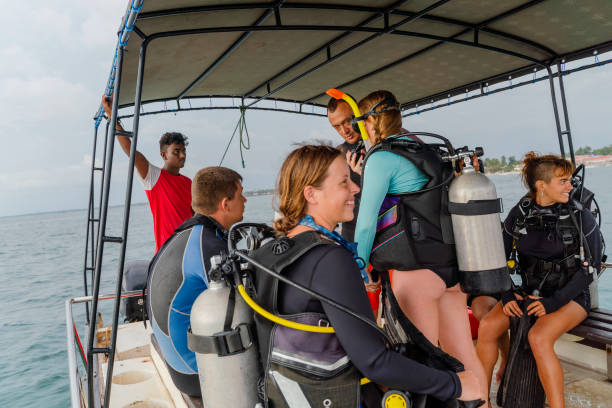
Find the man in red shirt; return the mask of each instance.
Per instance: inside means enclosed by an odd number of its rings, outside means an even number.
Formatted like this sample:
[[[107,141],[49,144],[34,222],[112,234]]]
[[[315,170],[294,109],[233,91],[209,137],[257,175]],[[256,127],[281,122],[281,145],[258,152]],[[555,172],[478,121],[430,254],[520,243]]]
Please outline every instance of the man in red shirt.
[[[187,138],[179,132],[169,132],[162,135],[160,142],[160,154],[164,162],[163,168],[152,165],[142,153],[136,151],[135,166],[143,184],[149,202],[153,217],[154,234],[156,245],[156,252],[173,233],[176,228],[193,215],[191,204],[191,179],[179,173],[185,164],[186,154]],[[116,135],[117,140],[125,153],[129,156],[131,147],[131,141],[129,137],[121,135]],[[102,97],[102,105],[109,118],[111,114],[112,98]],[[116,130],[124,131],[118,120]]]

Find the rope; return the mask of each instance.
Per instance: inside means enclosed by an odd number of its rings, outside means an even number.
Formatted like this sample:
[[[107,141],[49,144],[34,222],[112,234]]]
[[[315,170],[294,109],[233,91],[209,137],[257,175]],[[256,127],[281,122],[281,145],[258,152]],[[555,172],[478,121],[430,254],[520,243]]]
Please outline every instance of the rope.
[[[243,104],[240,108],[240,116],[222,156],[218,166],[221,166],[226,156],[230,146],[238,131],[240,139],[239,145],[242,168],[245,168],[245,165],[243,149],[246,150],[250,150],[251,146],[250,136],[246,124],[246,108]]]

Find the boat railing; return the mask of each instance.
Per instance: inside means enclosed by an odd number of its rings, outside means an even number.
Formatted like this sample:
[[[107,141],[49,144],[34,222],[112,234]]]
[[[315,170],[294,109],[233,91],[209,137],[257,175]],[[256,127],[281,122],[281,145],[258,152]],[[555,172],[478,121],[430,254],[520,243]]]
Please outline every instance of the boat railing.
[[[89,308],[87,307],[94,299],[92,295],[66,299],[65,304],[66,332],[68,359],[70,398],[72,408],[80,408],[88,406],[85,402],[86,397],[83,393],[84,389],[82,386],[83,382],[77,359],[77,345],[86,368],[88,364],[86,351],[83,347],[74,321],[73,308],[73,304],[84,304],[87,312]],[[142,290],[128,291],[121,293],[120,298],[125,298],[140,297],[144,295]],[[117,299],[115,294],[101,295],[97,298],[98,302],[108,300]],[[96,407],[101,405],[100,399],[95,399],[94,403]],[[97,372],[95,366],[91,372]],[[111,349],[111,354],[115,351]],[[89,381],[89,379],[84,380]]]

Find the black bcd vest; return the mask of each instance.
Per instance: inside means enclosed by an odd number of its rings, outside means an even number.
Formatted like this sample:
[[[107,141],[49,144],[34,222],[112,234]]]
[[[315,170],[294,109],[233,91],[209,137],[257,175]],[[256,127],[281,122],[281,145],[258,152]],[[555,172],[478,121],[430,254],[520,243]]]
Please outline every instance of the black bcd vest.
[[[277,324],[255,313],[255,318],[261,362],[265,373],[263,398],[267,408],[289,408],[289,399],[305,406],[326,406],[346,408],[357,408],[359,404],[360,375],[342,348],[335,334],[306,332]],[[252,253],[252,257],[260,263],[280,274],[313,249],[322,245],[338,245],[320,237],[318,233],[310,231],[299,234],[293,238],[282,238],[269,242]],[[328,326],[329,322],[325,314],[310,312],[288,315],[281,314],[278,309],[278,293],[279,281],[264,271],[255,268],[255,295],[257,303],[265,309],[274,314],[290,321],[317,326]]]
[[[457,264],[451,218],[448,208],[448,187],[454,176],[454,171],[450,162],[443,162],[438,144],[426,144],[410,140],[399,139],[399,136],[391,136],[384,139],[369,150],[364,160],[364,169],[368,158],[379,151],[388,151],[401,156],[413,163],[429,180],[420,191],[397,194],[387,194],[387,201],[396,201],[394,205],[379,216],[379,223],[372,248],[370,263],[378,270],[396,269],[401,270],[409,270],[430,267],[451,267]],[[385,227],[380,227],[382,217],[388,218]]]
[[[555,207],[553,214],[543,214],[559,218],[549,225],[531,226],[529,228],[545,228],[559,237],[562,241],[564,246],[563,255],[559,257],[543,259],[534,256],[517,254],[518,261],[523,282],[523,289],[529,292],[536,289],[548,295],[558,289],[562,288],[580,268],[580,233],[570,215],[570,211],[574,212],[576,218],[580,216],[579,211],[566,204],[560,204]],[[528,197],[524,197],[519,204],[520,214],[515,221],[514,234],[519,237],[526,235],[530,217],[538,217],[542,219],[543,215],[533,215],[534,201]]]

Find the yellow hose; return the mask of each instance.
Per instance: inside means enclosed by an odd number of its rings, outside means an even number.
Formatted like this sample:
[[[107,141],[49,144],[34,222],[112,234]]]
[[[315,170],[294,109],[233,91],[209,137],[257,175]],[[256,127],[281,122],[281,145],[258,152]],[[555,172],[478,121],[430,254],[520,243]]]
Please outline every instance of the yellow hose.
[[[325,92],[330,96],[336,99],[341,99],[345,101],[352,109],[353,113],[356,118],[361,116],[358,106],[354,99],[340,90],[333,88],[330,89]],[[365,128],[363,121],[358,121],[357,123],[363,140],[368,144],[366,147],[369,147],[369,136]]]
[[[279,317],[267,311],[257,304],[246,292],[244,287],[241,283],[238,287],[238,291],[246,303],[255,311],[264,317],[278,324],[298,330],[322,333],[335,333],[334,329],[331,327],[323,327],[303,324],[290,321]],[[372,381],[367,378],[362,378],[360,381],[360,385],[364,385]]]
[[[320,333],[335,333],[334,327],[325,327],[303,324],[284,319],[273,314],[264,309],[255,302],[246,292],[244,287],[241,283],[238,287],[238,291],[246,303],[255,311],[267,319],[284,326],[298,330]]]

